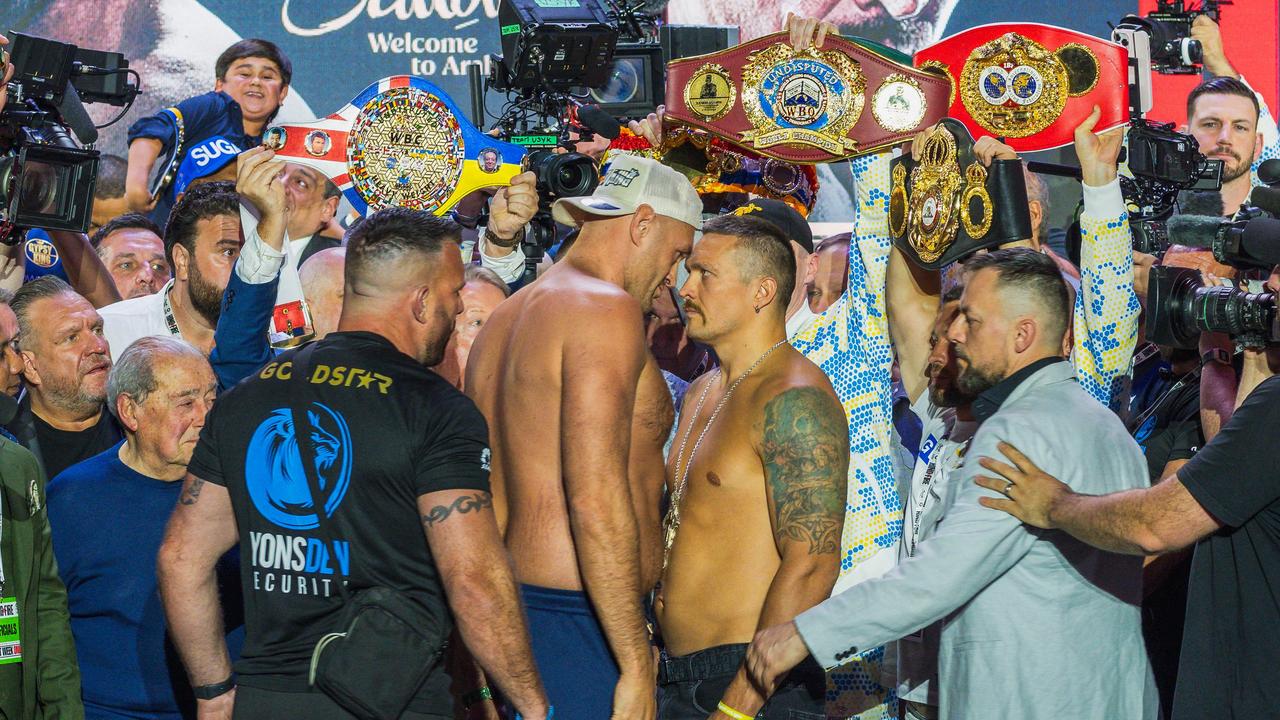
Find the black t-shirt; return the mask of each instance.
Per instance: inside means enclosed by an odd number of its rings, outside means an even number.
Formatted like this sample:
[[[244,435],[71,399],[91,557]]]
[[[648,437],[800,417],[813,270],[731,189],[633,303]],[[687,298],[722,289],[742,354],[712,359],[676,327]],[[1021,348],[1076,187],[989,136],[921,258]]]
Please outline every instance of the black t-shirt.
[[[115,446],[124,437],[112,413],[104,408],[98,422],[93,426],[81,431],[66,431],[55,428],[33,413],[34,425],[41,458],[45,466],[47,478],[51,480],[67,468],[89,458],[93,457]]]
[[[308,401],[325,508],[339,549],[322,539],[295,442],[290,404],[294,352],[284,354],[219,398],[207,421],[189,467],[190,473],[228,489],[239,531],[245,603],[246,639],[236,670],[245,685],[285,691],[306,691],[310,657],[317,641],[326,633],[339,631],[343,601],[336,585],[344,575],[353,592],[376,585],[401,590],[430,608],[447,609],[443,588],[425,538],[416,504],[418,496],[448,489],[489,491],[487,425],[473,403],[445,381],[373,333],[329,334],[312,353]],[[410,708],[448,715],[448,678],[438,665]]]
[[[1174,720],[1187,720],[1211,717],[1233,718],[1274,717],[1280,708],[1280,445],[1275,436],[1280,423],[1280,376],[1268,378],[1255,389],[1214,439],[1178,471],[1179,478],[1199,504],[1226,527],[1196,545],[1192,566],[1180,668],[1174,704]]]
[[[1200,380],[1197,374],[1180,378],[1162,377],[1151,384],[1149,391],[1152,403],[1159,402],[1153,412],[1150,404],[1140,410],[1148,416],[1132,434],[1143,450],[1148,464],[1150,478],[1153,483],[1163,479],[1163,472],[1167,462],[1191,459],[1204,444],[1200,415]],[[1182,386],[1174,388],[1180,382]]]

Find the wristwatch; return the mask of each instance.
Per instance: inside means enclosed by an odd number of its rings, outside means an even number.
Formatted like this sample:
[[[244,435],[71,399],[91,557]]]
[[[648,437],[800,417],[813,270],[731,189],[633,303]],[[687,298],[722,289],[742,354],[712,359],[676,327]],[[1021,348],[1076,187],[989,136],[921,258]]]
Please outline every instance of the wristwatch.
[[[230,691],[236,687],[235,677],[234,674],[225,680],[219,683],[212,684],[193,687],[192,690],[195,697],[200,700],[211,700],[223,695]]]
[[[484,237],[486,242],[499,247],[512,248],[519,246],[525,232],[524,226],[510,239],[499,239],[489,226],[485,226]]]

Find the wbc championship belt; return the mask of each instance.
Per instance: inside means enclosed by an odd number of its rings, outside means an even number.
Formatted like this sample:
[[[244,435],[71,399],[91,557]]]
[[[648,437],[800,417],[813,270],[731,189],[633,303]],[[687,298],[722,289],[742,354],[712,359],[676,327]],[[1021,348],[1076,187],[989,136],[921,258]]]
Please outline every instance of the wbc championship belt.
[[[1021,160],[994,160],[989,168],[973,155],[973,140],[967,129],[955,119],[945,118],[926,138],[916,161],[909,153],[891,162],[890,231],[894,243],[916,264],[927,269],[938,269],[981,249],[1030,238],[1032,230]]]
[[[793,50],[786,33],[775,33],[716,53],[671,61],[667,76],[667,118],[708,131],[759,155],[795,163],[829,162],[872,152],[908,139],[944,116],[953,89],[944,73],[917,70],[907,64],[908,58],[885,47],[829,35],[822,49]]]
[[[1095,104],[1102,110],[1096,133],[1122,125],[1128,121],[1128,55],[1123,46],[1078,32],[1037,23],[998,23],[976,27],[946,38],[914,54],[915,66],[948,72],[958,89],[946,114],[964,123],[974,137],[990,136],[1000,139],[1020,152],[1056,148],[1073,142],[1075,128],[1090,115]]]
[[[401,74],[374,82],[338,111],[314,122],[272,126],[265,131],[262,143],[289,161],[313,168],[327,176],[342,192],[361,216],[384,207],[400,206],[443,214],[469,193],[482,188],[507,185],[520,171],[525,149],[483,134],[469,123],[451,98],[426,79]]]

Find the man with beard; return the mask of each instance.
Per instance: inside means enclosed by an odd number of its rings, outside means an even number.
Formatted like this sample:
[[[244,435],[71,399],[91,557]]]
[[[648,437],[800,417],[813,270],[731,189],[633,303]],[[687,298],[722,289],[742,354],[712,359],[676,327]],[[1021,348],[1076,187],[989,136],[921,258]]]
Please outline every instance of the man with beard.
[[[220,181],[195,186],[187,192],[173,209],[165,233],[166,254],[173,271],[173,279],[156,294],[115,303],[102,309],[105,334],[116,356],[138,338],[153,335],[168,335],[180,337],[207,355],[211,352],[223,294],[242,244],[239,209],[240,202],[233,183]]]
[[[346,292],[338,330],[322,340],[285,354],[222,396],[210,413],[188,468],[186,483],[157,560],[159,584],[172,638],[184,662],[203,717],[258,719],[347,717],[340,703],[308,682],[313,650],[325,634],[345,631],[347,601],[337,584],[343,582],[353,595],[372,587],[388,588],[441,619],[441,645],[455,619],[458,633],[483,670],[526,719],[543,720],[551,716],[529,648],[529,637],[493,510],[488,481],[489,455],[486,423],[473,403],[426,367],[440,361],[459,310],[463,273],[459,245],[460,226],[422,211],[390,207],[373,214],[351,231],[345,268]],[[216,561],[239,541],[246,625],[245,641],[234,677],[223,635],[214,579]],[[449,677],[442,665],[421,669],[427,677],[401,717],[434,720],[454,718]],[[292,416],[305,410],[311,426],[305,442],[313,446],[319,498],[312,497]],[[395,667],[389,672],[414,672],[414,667]]]
[[[1023,247],[970,258],[958,315],[947,333],[957,357],[957,388],[973,398],[973,413],[981,423],[950,490],[950,507],[931,538],[911,546],[910,556],[885,576],[856,585],[787,624],[761,631],[754,641],[749,662],[755,680],[772,688],[780,676],[811,653],[827,668],[862,648],[905,637],[945,617],[939,649],[940,717],[1103,717],[1154,718],[1157,704],[1140,629],[1141,561],[1097,551],[1063,533],[1032,532],[1012,517],[995,522],[980,502],[992,496],[970,481],[981,471],[976,458],[993,454],[1001,440],[1037,449],[1054,473],[1082,492],[1101,493],[1146,486],[1146,462],[1119,419],[1081,389],[1063,355],[1071,318],[1069,290],[1052,259]],[[1044,434],[1045,427],[1071,427],[1071,433]]]
[[[583,225],[572,251],[531,285],[498,305],[472,346],[465,385],[494,430],[493,484],[495,505],[528,610],[537,660],[558,720],[653,720],[655,713],[653,657],[642,602],[660,575],[659,508],[664,481],[661,452],[673,419],[672,400],[656,360],[646,351],[643,318],[663,282],[671,283],[676,263],[689,253],[703,205],[688,180],[677,171],[646,158],[616,157],[592,196],[560,199],[552,208],[558,222]]]
[[[24,285],[15,296],[11,304],[18,323],[18,341],[27,391],[20,399],[18,413],[6,428],[42,461],[47,477],[52,478],[64,469],[114,446],[123,436],[111,413],[104,411],[107,377],[112,364],[108,344],[103,335],[103,320],[91,304],[60,279],[48,276]]]
[[[819,368],[788,344],[784,319],[795,281],[795,263],[788,239],[769,221],[748,215],[711,219],[688,261],[689,277],[681,289],[691,338],[713,348],[722,366],[694,382],[686,395],[685,408],[667,466],[672,499],[665,523],[667,561],[655,609],[665,648],[659,671],[660,719],[689,720],[715,719],[823,717],[827,681],[821,667],[812,661],[793,671],[781,687],[752,685],[744,663],[748,643],[758,629],[788,621],[829,596],[840,569],[840,543],[849,460],[846,418],[829,380]]]
[[[1260,104],[1252,90],[1240,80],[1233,77],[1217,77],[1200,84],[1188,95],[1187,106],[1189,132],[1197,139],[1201,152],[1210,158],[1223,161],[1221,197],[1223,215],[1232,216],[1248,196],[1252,188],[1251,165],[1260,157],[1263,150],[1263,138],[1258,128],[1261,112]]]

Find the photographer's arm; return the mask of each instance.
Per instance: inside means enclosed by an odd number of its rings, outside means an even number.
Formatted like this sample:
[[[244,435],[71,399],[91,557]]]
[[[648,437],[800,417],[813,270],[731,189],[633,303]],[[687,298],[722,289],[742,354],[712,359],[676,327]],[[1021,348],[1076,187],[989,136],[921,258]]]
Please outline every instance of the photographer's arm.
[[[1219,25],[1206,15],[1198,15],[1193,22],[1191,37],[1201,43],[1204,69],[1214,76],[1236,78],[1249,85],[1248,81],[1236,71],[1226,56]],[[1260,157],[1254,161],[1252,169],[1255,173],[1258,165],[1264,160],[1280,157],[1280,130],[1261,93],[1255,92],[1260,108],[1257,129],[1262,136],[1264,146]]]
[[[155,205],[148,188],[149,180],[153,168],[164,147],[159,139],[140,137],[130,142],[128,154],[125,195],[126,202],[130,211],[144,213],[150,211]]]
[[[113,278],[84,233],[58,230],[47,230],[52,243],[62,258],[63,267],[73,288],[98,308],[118,302],[122,299],[117,289]]]

